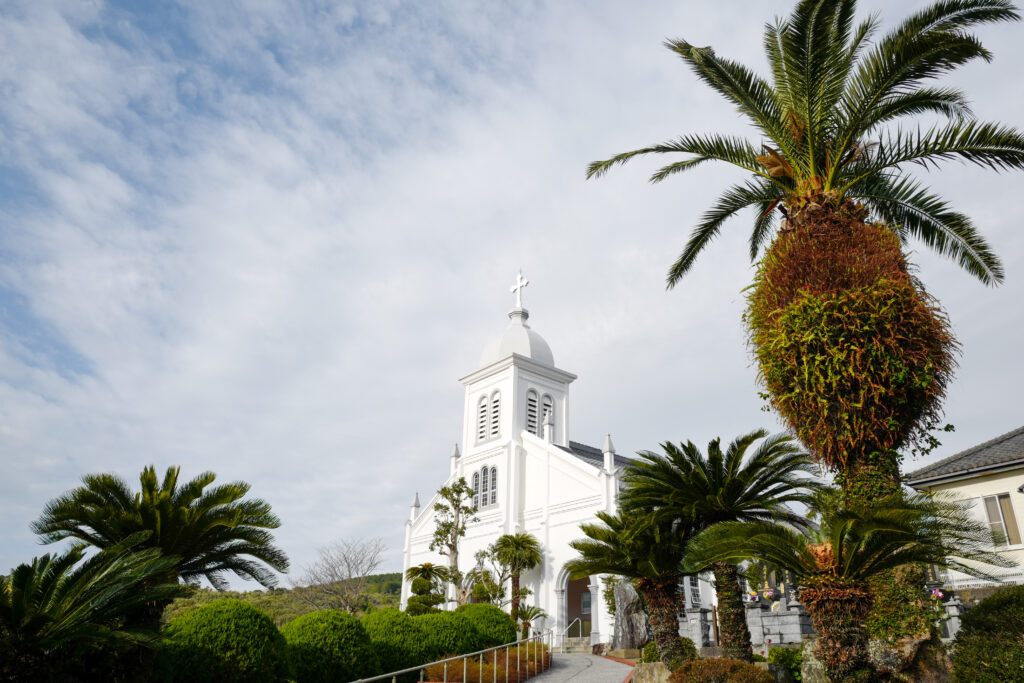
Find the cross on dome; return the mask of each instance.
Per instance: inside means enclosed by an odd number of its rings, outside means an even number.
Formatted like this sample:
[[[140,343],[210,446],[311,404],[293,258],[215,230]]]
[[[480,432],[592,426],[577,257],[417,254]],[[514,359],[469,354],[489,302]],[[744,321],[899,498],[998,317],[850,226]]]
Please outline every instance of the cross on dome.
[[[516,308],[521,309],[522,307],[522,289],[529,284],[528,280],[524,279],[521,269],[520,269],[517,276],[515,285],[509,290],[516,295]]]

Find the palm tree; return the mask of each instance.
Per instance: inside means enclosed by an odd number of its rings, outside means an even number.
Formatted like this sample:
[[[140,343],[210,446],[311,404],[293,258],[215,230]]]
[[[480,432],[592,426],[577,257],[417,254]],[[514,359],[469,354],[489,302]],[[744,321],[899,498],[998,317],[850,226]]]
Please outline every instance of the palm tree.
[[[78,643],[149,643],[157,638],[156,631],[133,628],[124,621],[128,613],[150,602],[170,600],[181,594],[182,586],[164,580],[179,559],[164,555],[156,548],[141,548],[148,534],[142,531],[85,559],[84,546],[77,545],[64,554],[43,556],[14,568],[9,576],[0,576],[0,658],[6,664],[0,671],[15,680],[43,678],[48,667],[60,660],[59,654]]]
[[[520,605],[514,613],[515,618],[521,621],[521,639],[526,640],[530,635],[531,624],[536,621],[542,619],[547,618],[548,615],[540,607],[529,605]]]
[[[691,545],[690,562],[697,566],[704,562],[737,561],[756,558],[793,573],[799,585],[798,595],[810,614],[819,638],[817,648],[831,681],[857,680],[870,674],[864,623],[873,599],[867,583],[873,577],[908,565],[928,564],[955,569],[976,576],[993,579],[978,563],[1007,567],[1016,563],[991,551],[993,537],[987,527],[974,519],[965,504],[949,498],[919,494],[898,494],[864,504],[844,505],[836,491],[816,496],[817,527],[799,530],[770,521],[728,522],[714,526],[696,538]]]
[[[749,255],[755,260],[769,244],[751,295],[747,317],[752,343],[771,402],[812,454],[839,472],[844,489],[866,498],[899,489],[898,449],[921,438],[938,420],[941,401],[954,366],[955,344],[945,317],[912,275],[900,245],[912,237],[954,260],[986,285],[1003,281],[1002,264],[970,220],[907,172],[913,164],[929,167],[955,158],[996,170],[1024,168],[1024,134],[1010,127],[975,120],[963,91],[929,83],[966,63],[992,56],[969,30],[981,24],[1019,20],[1017,9],[1008,0],[943,0],[920,10],[879,38],[877,16],[855,24],[856,0],[799,0],[790,16],[765,27],[764,46],[771,74],[769,79],[711,49],[675,39],[665,44],[708,85],[734,105],[756,130],[757,140],[717,134],[691,134],[590,164],[587,177],[596,177],[641,154],[683,155],[652,174],[654,183],[713,161],[728,163],[750,174],[746,181],[729,188],[707,209],[668,275],[669,287],[676,285],[730,217],[749,207],[755,210]],[[923,114],[941,120],[928,130],[900,128],[899,121]]]
[[[676,445],[667,442],[662,445],[663,455],[644,451],[627,469],[623,477],[626,487],[622,497],[622,506],[639,510],[650,510],[656,519],[688,525],[699,531],[722,522],[733,521],[783,521],[796,525],[803,524],[804,518],[788,509],[788,503],[808,503],[808,491],[819,487],[817,483],[805,476],[813,472],[813,465],[791,436],[781,434],[768,437],[766,430],[757,430],[733,440],[723,453],[719,438],[709,442],[706,458],[692,441]],[[753,654],[737,567],[724,561],[711,566],[715,576],[721,643],[727,656],[753,661]],[[748,450],[758,439],[764,439],[747,459]]]
[[[573,578],[604,574],[610,574],[637,579],[637,587],[645,602],[653,633],[662,660],[672,671],[687,660],[680,638],[677,611],[677,593],[681,575],[680,566],[693,530],[684,524],[652,521],[640,513],[624,508],[616,515],[598,511],[597,516],[602,524],[581,524],[580,528],[587,538],[571,542],[570,546],[579,553],[579,557],[570,560],[565,566]]]
[[[528,571],[539,565],[542,560],[542,553],[539,541],[529,533],[504,534],[496,540],[492,547],[495,560],[509,569],[511,584],[511,600],[510,613],[515,616],[519,608],[521,598],[520,585],[520,576],[523,571]]]
[[[161,483],[153,466],[148,466],[140,474],[141,491],[137,493],[120,477],[108,473],[83,476],[83,485],[49,502],[32,528],[46,544],[70,538],[101,549],[114,546],[141,531],[151,532],[139,547],[152,547],[179,559],[171,571],[172,578],[194,583],[203,577],[219,590],[228,589],[225,573],[231,572],[244,579],[254,579],[267,588],[277,584],[273,570],[285,572],[290,564],[285,553],[274,545],[270,530],[281,526],[278,518],[271,513],[270,505],[261,499],[245,498],[250,486],[243,482],[234,482],[206,489],[215,479],[215,473],[205,472],[183,485],[179,485],[179,467],[169,467]],[[140,619],[155,626],[167,601],[154,603]]]

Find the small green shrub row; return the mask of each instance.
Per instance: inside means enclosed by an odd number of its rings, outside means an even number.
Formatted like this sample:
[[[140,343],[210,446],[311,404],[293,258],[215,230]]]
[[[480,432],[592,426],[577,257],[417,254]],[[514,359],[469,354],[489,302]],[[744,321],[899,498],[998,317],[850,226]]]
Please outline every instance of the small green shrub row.
[[[953,652],[953,671],[957,682],[990,683],[1024,680],[1024,585],[1003,588],[966,612],[956,637]]]
[[[641,663],[655,663],[661,661],[657,645],[653,640],[644,646],[639,661]],[[688,661],[696,660],[700,658],[697,648],[691,639],[684,637],[680,637],[684,659]]]
[[[239,600],[224,599],[178,615],[164,628],[166,638],[157,658],[157,677],[166,683],[211,681],[240,682],[253,681],[342,682],[425,664],[452,655],[472,652],[516,641],[516,627],[509,616],[493,605],[468,605],[454,612],[442,612],[413,616],[392,607],[369,613],[362,621],[344,612],[328,610],[306,614],[278,628],[265,613]]]

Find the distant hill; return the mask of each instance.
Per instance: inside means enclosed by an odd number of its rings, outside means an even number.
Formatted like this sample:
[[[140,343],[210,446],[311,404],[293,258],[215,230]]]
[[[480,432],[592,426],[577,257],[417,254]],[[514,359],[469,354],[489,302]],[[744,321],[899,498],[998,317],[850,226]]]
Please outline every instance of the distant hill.
[[[207,588],[194,588],[189,596],[176,599],[164,612],[163,619],[165,623],[178,614],[222,598],[238,599],[265,612],[280,626],[304,614],[318,610],[317,603],[316,587],[300,587],[245,591],[218,591]],[[368,584],[363,593],[363,613],[384,607],[397,607],[400,601],[401,572],[368,575]]]

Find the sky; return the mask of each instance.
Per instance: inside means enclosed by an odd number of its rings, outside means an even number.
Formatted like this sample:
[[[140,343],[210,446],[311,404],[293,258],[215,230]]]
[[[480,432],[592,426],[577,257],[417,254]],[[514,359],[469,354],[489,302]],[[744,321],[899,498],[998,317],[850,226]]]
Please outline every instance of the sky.
[[[522,296],[533,328],[550,343],[558,366],[578,375],[571,396],[571,439],[599,446],[608,432],[623,455],[690,438],[696,443],[782,425],[763,408],[741,318],[752,269],[745,246],[753,215],[734,218],[675,290],[665,290],[665,274],[710,199],[743,174],[715,166],[652,186],[647,179],[657,160],[639,160],[596,181],[584,179],[588,162],[690,132],[751,133],[743,120],[661,45],[669,37],[707,46],[767,73],[760,46],[763,23],[790,10],[789,2],[433,2],[371,1],[132,2],[11,0],[0,7],[0,569],[48,551],[28,529],[47,501],[74,487],[88,473],[113,472],[136,484],[143,466],[180,466],[186,479],[212,469],[222,481],[243,480],[282,518],[276,541],[291,556],[293,581],[321,547],[341,538],[382,538],[388,547],[381,570],[400,571],[405,519],[415,491],[428,498],[447,477],[449,455],[462,430],[463,388],[457,379],[477,369],[482,348],[503,331],[518,269],[531,281]],[[1024,242],[1021,176],[951,162],[921,178],[975,221],[1005,264],[1006,283],[991,289],[913,241],[907,245],[925,287],[943,303],[963,349],[946,404],[946,420],[957,427],[928,458],[906,462],[911,470],[1021,426]],[[1017,87],[1024,51],[1020,24],[978,30],[994,61],[969,65],[945,80],[968,90],[977,118],[1024,127],[1024,90]],[[880,11],[886,27],[921,3],[861,3],[860,13]]]

